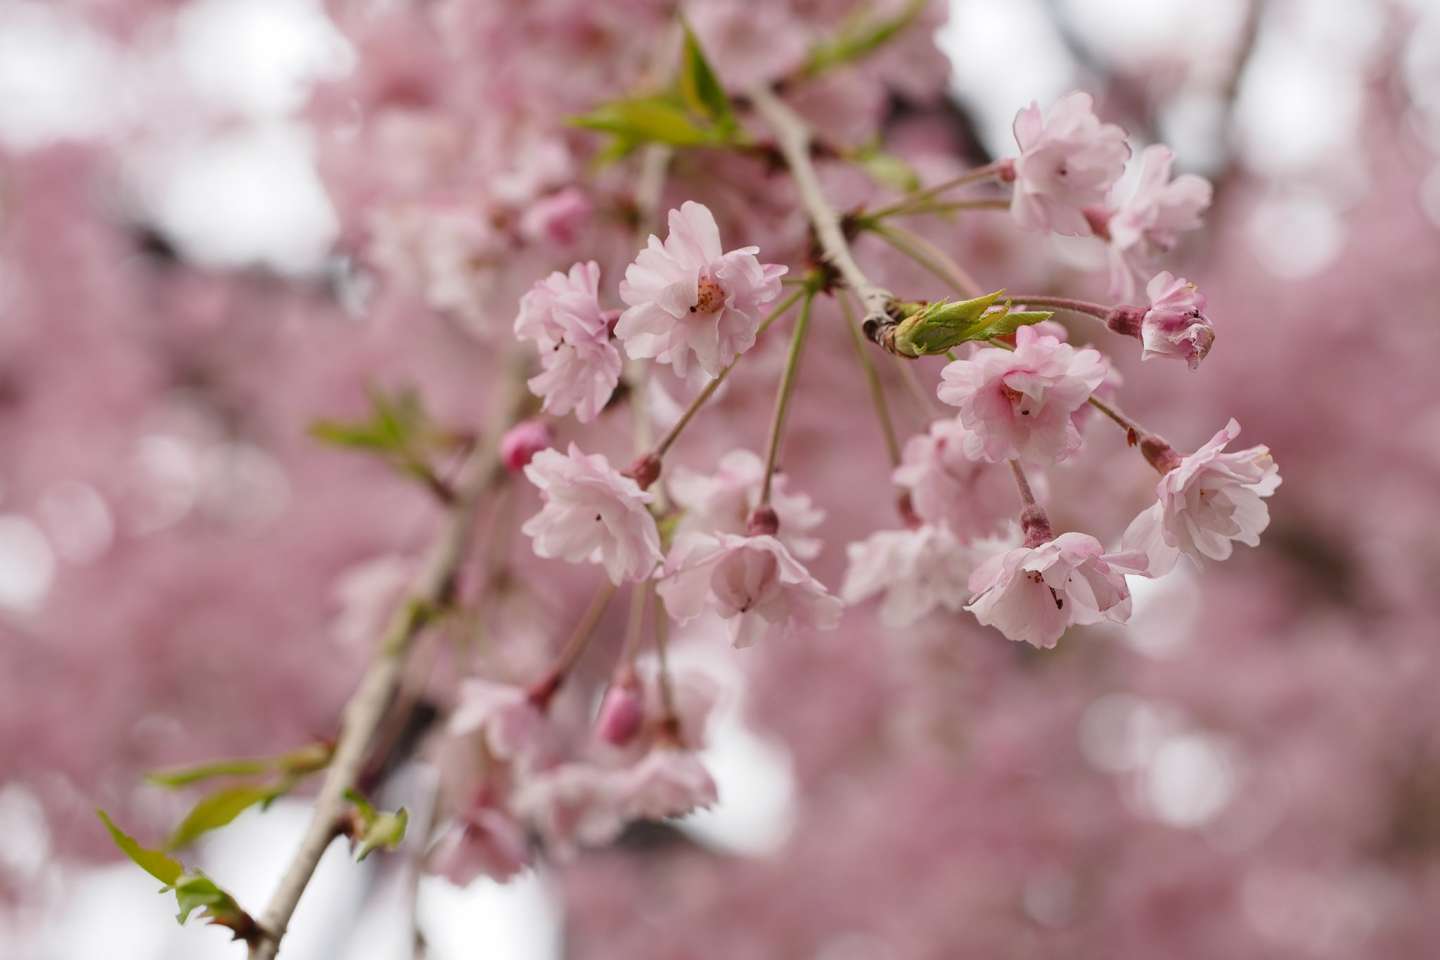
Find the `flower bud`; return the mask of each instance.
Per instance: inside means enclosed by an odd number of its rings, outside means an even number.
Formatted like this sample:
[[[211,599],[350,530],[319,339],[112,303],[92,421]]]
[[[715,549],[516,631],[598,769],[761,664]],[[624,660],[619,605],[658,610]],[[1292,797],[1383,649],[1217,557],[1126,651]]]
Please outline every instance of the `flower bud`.
[[[518,472],[526,466],[537,453],[552,446],[553,438],[549,427],[543,420],[533,419],[516,424],[507,431],[501,441],[500,448],[501,458],[506,469],[512,472]]]
[[[776,535],[780,526],[778,514],[773,508],[767,505],[756,508],[749,517],[746,533],[752,536]]]
[[[641,490],[647,490],[660,476],[662,465],[660,458],[651,453],[647,453],[633,462],[629,468],[621,474],[634,480]]]
[[[640,729],[644,718],[644,708],[638,681],[633,671],[627,665],[617,672],[602,701],[595,725],[595,734],[601,740],[615,746],[623,746],[632,740]]]

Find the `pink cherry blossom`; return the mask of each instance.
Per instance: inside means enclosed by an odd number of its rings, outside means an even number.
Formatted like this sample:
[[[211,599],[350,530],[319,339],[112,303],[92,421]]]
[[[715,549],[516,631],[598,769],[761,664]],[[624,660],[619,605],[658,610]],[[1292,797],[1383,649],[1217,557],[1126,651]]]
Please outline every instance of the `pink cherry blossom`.
[[[1096,537],[1072,531],[1035,547],[1019,547],[992,557],[973,572],[968,585],[976,597],[967,607],[981,624],[996,626],[1008,639],[1043,648],[1053,647],[1068,626],[1090,624],[1107,620],[1121,624],[1129,618],[1132,603],[1124,574],[1144,572],[1144,555],[1137,552],[1106,554]]]
[[[715,803],[719,796],[713,779],[693,752],[674,746],[660,744],[620,778],[621,807],[628,819],[659,820],[682,816]]]
[[[624,746],[638,734],[645,720],[645,706],[638,678],[628,665],[616,673],[602,700],[594,726],[595,735],[603,741],[615,746]]]
[[[1138,182],[1132,195],[1112,211],[1106,224],[1111,265],[1111,296],[1127,303],[1136,296],[1136,277],[1146,272],[1157,256],[1174,249],[1180,233],[1201,227],[1201,215],[1211,204],[1214,188],[1205,178],[1189,173],[1170,179],[1174,155],[1168,147],[1156,143],[1141,152]]]
[[[962,539],[993,533],[1015,506],[1014,484],[1007,469],[972,458],[965,453],[967,436],[972,432],[956,418],[943,418],[933,422],[927,433],[908,438],[903,449],[902,462],[892,473],[892,480],[909,491],[911,507],[920,518],[932,524],[944,524]]]
[[[571,186],[539,199],[527,206],[521,216],[519,225],[522,235],[533,242],[547,242],[564,248],[574,244],[581,229],[589,222],[593,212],[593,205],[587,194],[579,188]]]
[[[784,637],[801,628],[833,629],[837,624],[843,607],[773,535],[752,536],[699,534],[682,539],[672,548],[657,589],[671,616],[684,623],[709,610],[727,620],[733,645],[747,647],[776,628]]]
[[[1282,481],[1268,448],[1262,445],[1231,453],[1223,450],[1241,432],[1234,418],[1206,444],[1180,461],[1179,465],[1165,474],[1157,484],[1157,502],[1135,517],[1121,540],[1126,550],[1140,551],[1149,557],[1148,575],[1157,577],[1173,569],[1182,553],[1198,565],[1206,558],[1219,561],[1229,557],[1236,541],[1255,547],[1269,522],[1269,511],[1263,499],[1273,494]]]
[[[1081,436],[1071,417],[1105,378],[1109,363],[1094,348],[1077,349],[1023,326],[1016,333],[1016,349],[983,348],[970,359],[953,361],[943,369],[938,395],[942,401],[959,407],[958,420],[971,431],[962,440],[966,456],[993,462],[1015,458],[1042,465],[1065,460],[1081,448]]]
[[[1018,112],[1013,129],[1021,153],[1014,161],[1014,189],[1010,211],[1020,226],[1082,237],[1093,232],[1083,210],[1104,202],[1109,191],[1122,174],[1130,152],[1123,129],[1113,124],[1102,124],[1093,112],[1093,99],[1085,92],[1072,92],[1042,112],[1036,102]]]
[[[749,246],[723,253],[717,224],[708,208],[691,200],[669,213],[669,235],[663,244],[652,234],[647,246],[628,267],[618,292],[627,306],[614,330],[632,358],[652,358],[672,365],[677,375],[686,376],[692,355],[699,367],[712,378],[754,343],[763,308],[778,297],[785,266],[761,263],[756,256],[760,248]]]
[[[1142,317],[1140,333],[1145,361],[1154,357],[1173,357],[1185,360],[1193,371],[1208,354],[1214,342],[1214,330],[1209,320],[1202,312],[1206,305],[1206,298],[1193,283],[1162,271],[1149,281],[1146,292],[1152,304]]]
[[[553,442],[553,435],[547,422],[537,419],[530,419],[517,424],[509,429],[501,439],[500,448],[501,461],[508,471],[515,472],[521,471],[539,451],[549,448]]]
[[[458,701],[451,715],[447,731],[455,737],[480,733],[492,757],[498,760],[512,760],[536,747],[544,734],[545,721],[543,713],[524,689],[473,677],[462,684]]]
[[[849,565],[841,592],[842,599],[848,604],[858,604],[878,594],[885,594],[880,611],[881,622],[890,627],[908,627],[937,609],[959,612],[969,600],[968,579],[980,561],[988,555],[1018,543],[1017,537],[972,546],[961,543],[946,526],[927,524],[913,530],[879,531],[865,540],[850,544],[847,549]]]
[[[544,840],[549,853],[560,859],[572,858],[580,846],[603,846],[618,837],[628,818],[624,806],[626,783],[611,769],[577,761],[559,765],[535,776],[520,788],[515,799],[516,808],[535,828]]]
[[[536,283],[522,299],[514,326],[517,337],[535,342],[543,371],[528,382],[533,393],[544,398],[543,410],[560,416],[573,410],[581,423],[593,420],[606,405],[618,382],[623,359],[610,338],[608,321],[598,301],[599,267],[593,262],[573,264],[568,274],[557,272]]]
[[[613,469],[603,455],[584,455],[572,442],[566,455],[552,449],[539,452],[525,469],[525,474],[540,491],[544,507],[524,524],[521,531],[533,538],[534,552],[541,557],[602,564],[613,583],[646,578],[662,558],[658,529],[646,505],[653,501],[654,495],[641,490],[635,482]]]
[[[530,852],[527,833],[523,825],[507,812],[492,806],[477,806],[459,819],[443,834],[428,854],[426,864],[428,869],[459,886],[466,886],[482,875],[503,883],[530,866]]]
[[[745,533],[749,516],[758,502],[764,475],[764,463],[756,453],[744,449],[731,451],[721,458],[714,474],[703,474],[678,466],[666,481],[673,501],[685,511],[676,530],[677,538],[696,533]],[[786,475],[778,474],[772,479],[771,504],[781,522],[777,537],[796,558],[811,559],[818,555],[821,545],[819,540],[803,535],[823,522],[825,511],[816,506],[807,494],[790,492]]]

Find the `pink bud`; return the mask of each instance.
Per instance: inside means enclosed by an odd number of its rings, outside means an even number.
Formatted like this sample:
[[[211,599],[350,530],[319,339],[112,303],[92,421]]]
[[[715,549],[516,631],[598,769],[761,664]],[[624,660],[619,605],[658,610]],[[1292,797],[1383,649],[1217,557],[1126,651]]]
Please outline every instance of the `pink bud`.
[[[507,431],[501,440],[500,449],[502,461],[508,471],[517,472],[523,469],[537,453],[552,446],[553,438],[549,427],[543,420],[533,419],[516,424]]]
[[[531,241],[552,243],[561,246],[569,246],[575,242],[579,233],[590,220],[593,209],[591,201],[583,191],[575,187],[569,187],[535,201],[522,214],[520,224],[522,233]]]
[[[752,536],[773,536],[778,532],[780,524],[777,512],[771,506],[759,506],[752,512],[748,520],[746,534]]]
[[[602,701],[595,727],[596,734],[601,740],[616,746],[623,746],[635,736],[642,724],[644,711],[638,684],[633,672],[625,667],[613,680]]]
[[[646,490],[653,485],[660,475],[662,467],[661,460],[653,454],[647,453],[635,461],[622,475],[634,480],[641,490]]]

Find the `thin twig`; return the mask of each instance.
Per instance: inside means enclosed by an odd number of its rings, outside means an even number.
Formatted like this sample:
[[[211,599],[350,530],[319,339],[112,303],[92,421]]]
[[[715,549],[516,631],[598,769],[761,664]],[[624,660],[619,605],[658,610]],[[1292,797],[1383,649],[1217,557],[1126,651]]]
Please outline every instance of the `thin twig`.
[[[758,503],[759,509],[769,506],[773,475],[776,467],[790,401],[796,379],[808,331],[814,296],[813,292],[807,290],[792,336],[790,348],[778,388],[776,402],[768,439],[764,478]]]
[[[901,458],[900,446],[890,414],[882,383],[865,344],[863,335],[856,320],[847,297],[838,298],[856,354],[864,372],[873,404],[882,432],[892,467],[899,465]]]
[[[890,224],[877,224],[868,228],[887,241],[897,250],[910,258],[956,291],[967,297],[977,297],[985,293],[977,281],[940,249],[919,235]]]
[[[822,190],[810,153],[811,133],[805,122],[766,86],[760,85],[749,90],[749,101],[772,130],[782,157],[790,171],[826,262],[838,273],[841,280],[855,292],[864,309],[864,320],[882,324],[889,322],[889,312],[893,297],[889,292],[870,281],[855,260],[840,223],[840,218]]]

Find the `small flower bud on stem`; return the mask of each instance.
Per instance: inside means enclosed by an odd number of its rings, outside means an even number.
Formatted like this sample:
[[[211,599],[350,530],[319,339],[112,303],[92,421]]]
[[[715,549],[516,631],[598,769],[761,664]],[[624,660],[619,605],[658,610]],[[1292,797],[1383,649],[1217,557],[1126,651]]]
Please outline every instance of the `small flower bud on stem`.
[[[642,490],[647,490],[660,476],[662,465],[660,458],[653,453],[648,453],[634,461],[628,469],[624,471],[622,475],[633,479]]]
[[[752,512],[747,523],[747,535],[754,536],[774,535],[778,532],[780,525],[778,515],[774,509],[768,505],[761,505]]]
[[[1164,439],[1153,435],[1145,435],[1140,443],[1140,449],[1143,456],[1160,474],[1164,475],[1180,465],[1182,458]]]

